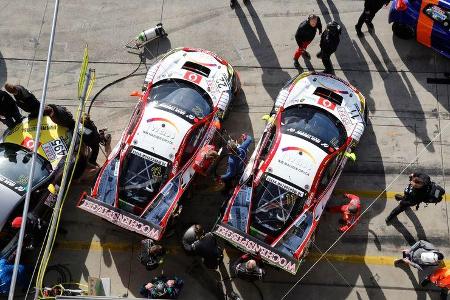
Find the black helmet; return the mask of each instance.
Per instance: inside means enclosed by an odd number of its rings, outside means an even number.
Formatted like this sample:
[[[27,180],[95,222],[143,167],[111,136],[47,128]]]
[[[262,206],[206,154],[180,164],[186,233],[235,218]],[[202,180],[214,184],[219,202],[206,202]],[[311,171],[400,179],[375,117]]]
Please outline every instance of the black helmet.
[[[329,30],[331,32],[336,32],[340,34],[341,32],[341,28],[340,24],[336,21],[332,21],[327,24],[328,31]]]

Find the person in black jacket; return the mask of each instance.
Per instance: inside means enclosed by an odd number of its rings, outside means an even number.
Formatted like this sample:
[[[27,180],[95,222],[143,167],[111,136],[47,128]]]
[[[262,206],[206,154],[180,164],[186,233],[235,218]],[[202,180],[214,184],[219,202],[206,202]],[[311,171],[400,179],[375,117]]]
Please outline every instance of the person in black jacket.
[[[391,211],[391,212],[385,220],[387,224],[394,218],[399,214],[404,211],[411,206],[417,206],[422,202],[427,200],[430,196],[430,192],[432,184],[429,176],[425,174],[421,173],[414,173],[410,175],[410,182],[408,186],[404,189],[404,195],[398,194],[395,195],[395,200],[399,201],[399,205]]]
[[[390,0],[365,0],[364,5],[364,9],[355,26],[356,31],[358,35],[358,36],[362,37],[364,35],[361,30],[362,28],[363,23],[367,23],[366,24],[368,28],[371,32],[374,28],[372,21],[377,12],[383,7],[383,5],[387,6],[389,4]]]
[[[332,74],[334,72],[330,57],[337,49],[340,41],[341,27],[338,22],[334,21],[328,23],[326,28],[323,33],[321,37],[320,46],[320,51],[317,55],[318,58],[321,58],[323,63],[325,67],[324,73],[328,73]]]
[[[193,254],[194,252],[193,246],[194,242],[198,241],[203,235],[204,231],[201,225],[197,224],[193,224],[195,225],[190,226],[183,235],[182,240],[183,249],[189,254]]]
[[[8,128],[12,128],[13,127],[21,121],[23,117],[22,117],[14,100],[8,93],[2,90],[0,90],[0,122],[4,123]]]
[[[310,59],[310,54],[305,50],[314,38],[318,29],[320,35],[322,32],[322,26],[320,18],[316,15],[313,14],[308,16],[308,19],[304,21],[299,25],[295,35],[295,39],[297,43],[298,47],[294,54],[294,67],[298,69],[300,66],[298,60],[302,54],[305,58]]]
[[[213,270],[217,268],[222,260],[223,256],[222,249],[218,246],[217,241],[214,235],[210,232],[205,234],[199,239],[192,244],[192,248],[195,254],[200,256],[202,258],[204,266],[209,269]]]
[[[5,86],[5,90],[14,96],[17,106],[26,112],[30,114],[30,116],[34,117],[39,113],[40,103],[33,94],[21,85],[14,85],[6,82]]]

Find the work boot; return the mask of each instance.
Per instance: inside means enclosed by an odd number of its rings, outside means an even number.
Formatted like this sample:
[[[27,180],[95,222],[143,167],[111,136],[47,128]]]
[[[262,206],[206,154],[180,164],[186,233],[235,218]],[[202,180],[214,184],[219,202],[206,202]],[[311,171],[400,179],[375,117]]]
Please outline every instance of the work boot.
[[[404,199],[404,196],[400,194],[395,194],[395,196],[394,196],[397,201],[400,201]]]
[[[308,51],[305,50],[302,55],[303,58],[310,60],[311,58],[311,56]]]
[[[296,69],[300,69],[300,65],[298,61],[299,60],[294,60],[294,66]]]
[[[364,37],[364,34],[362,32],[360,27],[359,29],[357,25],[355,25],[355,29],[358,36],[359,37]]]
[[[395,267],[399,267],[403,261],[403,259],[396,259],[398,260],[394,260],[394,265]]]

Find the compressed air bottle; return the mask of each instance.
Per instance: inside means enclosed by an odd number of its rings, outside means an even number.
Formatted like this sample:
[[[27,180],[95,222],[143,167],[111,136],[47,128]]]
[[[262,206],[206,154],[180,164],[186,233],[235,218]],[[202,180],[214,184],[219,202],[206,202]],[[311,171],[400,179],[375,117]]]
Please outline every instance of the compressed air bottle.
[[[167,35],[163,28],[161,23],[160,23],[155,27],[150,28],[146,30],[145,30],[138,35],[136,39],[142,42],[145,42],[150,41],[156,38],[157,37],[162,37]]]

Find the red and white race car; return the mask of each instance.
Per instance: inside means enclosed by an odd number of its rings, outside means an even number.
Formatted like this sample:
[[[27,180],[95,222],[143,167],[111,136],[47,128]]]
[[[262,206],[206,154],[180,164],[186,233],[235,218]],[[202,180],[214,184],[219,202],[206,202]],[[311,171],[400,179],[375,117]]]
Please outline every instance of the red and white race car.
[[[179,201],[183,193],[188,187],[196,173],[194,169],[194,159],[204,146],[221,144],[219,134],[221,122],[226,115],[232,101],[240,87],[238,76],[229,63],[212,52],[200,49],[186,48],[178,48],[169,52],[149,70],[145,79],[145,91],[136,106],[129,124],[117,145],[103,166],[90,196],[84,192],[77,207],[103,218],[126,229],[156,240],[160,240],[172,216],[180,211]]]
[[[349,156],[363,134],[366,122],[365,98],[355,87],[334,76],[315,72],[302,74],[287,83],[279,93],[269,121],[259,142],[228,204],[223,216],[214,229],[214,233],[232,244],[246,253],[258,254],[267,262],[295,275],[303,258],[307,255],[309,245],[314,239],[314,233],[326,205]]]

